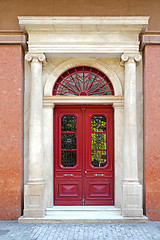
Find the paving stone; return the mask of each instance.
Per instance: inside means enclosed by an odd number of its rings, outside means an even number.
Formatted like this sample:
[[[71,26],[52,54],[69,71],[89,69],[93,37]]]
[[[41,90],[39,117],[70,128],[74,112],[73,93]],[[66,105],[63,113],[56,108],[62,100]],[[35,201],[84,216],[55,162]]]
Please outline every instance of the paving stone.
[[[128,223],[120,224],[108,224],[102,223],[92,224],[87,223],[81,224],[82,223],[60,224],[20,224],[16,221],[0,221],[0,240],[153,240],[160,240],[160,222],[150,222],[147,224],[126,224]]]

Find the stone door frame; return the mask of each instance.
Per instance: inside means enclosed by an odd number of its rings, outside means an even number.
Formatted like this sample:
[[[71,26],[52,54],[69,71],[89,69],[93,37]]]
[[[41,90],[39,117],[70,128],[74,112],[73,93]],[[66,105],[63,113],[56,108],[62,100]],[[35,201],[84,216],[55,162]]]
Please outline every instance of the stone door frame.
[[[27,180],[24,189],[24,217],[44,217],[46,207],[50,207],[53,202],[51,198],[51,191],[53,191],[53,184],[51,187],[51,175],[44,172],[44,159],[47,159],[48,169],[53,172],[51,166],[53,151],[53,139],[51,135],[47,135],[53,126],[53,109],[56,104],[109,104],[113,105],[115,112],[115,206],[121,204],[122,210],[122,215],[127,217],[140,217],[143,215],[142,202],[142,186],[139,182],[138,177],[137,130],[137,88],[136,83],[139,76],[137,74],[137,63],[141,61],[141,55],[139,52],[139,34],[144,31],[148,23],[148,17],[19,17],[19,22],[23,31],[28,33],[29,37],[28,46],[28,52],[24,58],[30,63],[30,70],[25,73],[30,74],[31,87],[30,91],[29,120],[29,136],[28,163]],[[74,99],[70,97],[52,96],[51,92],[55,81],[62,72],[71,67],[86,64],[86,61],[91,66],[99,69],[107,75],[112,83],[115,91],[115,96],[97,97],[75,97]],[[125,67],[125,82],[124,97],[119,79],[115,73],[107,65],[96,59],[97,58],[119,58]],[[53,70],[53,76],[49,77],[43,89],[42,83],[43,67],[47,63],[46,59],[54,57],[69,57],[71,60],[66,61]],[[118,174],[119,168],[123,169],[122,191],[119,190],[120,179],[118,180]],[[120,160],[121,166],[118,163],[119,152],[124,161]],[[124,129],[119,125],[120,120],[123,124]],[[122,203],[120,199],[122,197]]]

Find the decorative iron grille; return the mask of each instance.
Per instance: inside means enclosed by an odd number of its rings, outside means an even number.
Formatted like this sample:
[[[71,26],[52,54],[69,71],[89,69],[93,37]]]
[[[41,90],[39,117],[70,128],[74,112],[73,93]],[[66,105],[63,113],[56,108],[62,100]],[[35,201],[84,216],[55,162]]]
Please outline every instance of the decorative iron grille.
[[[80,96],[101,95],[114,95],[114,90],[112,84],[106,75],[104,74],[99,70],[91,67],[85,66],[82,66],[78,67],[72,68],[63,73],[57,80],[53,89],[53,95],[69,95]]]
[[[106,133],[107,135],[106,128],[106,117],[102,115],[96,115],[91,118],[91,161],[93,166],[96,167],[104,167],[107,163],[107,144]]]
[[[61,162],[62,166],[67,167],[73,167],[76,165],[77,161],[77,120],[75,116],[70,115],[66,115],[61,118]]]

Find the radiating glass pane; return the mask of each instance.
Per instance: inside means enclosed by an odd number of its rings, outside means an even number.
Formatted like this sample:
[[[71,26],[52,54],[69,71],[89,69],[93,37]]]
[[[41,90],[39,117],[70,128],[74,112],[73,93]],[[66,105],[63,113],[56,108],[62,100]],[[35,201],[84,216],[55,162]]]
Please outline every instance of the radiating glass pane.
[[[94,132],[106,132],[106,118],[107,117],[103,116],[96,115],[92,117],[91,120],[91,131]]]
[[[53,91],[53,95],[64,95],[69,96],[73,95],[75,96],[88,95],[86,96],[93,95],[100,95],[98,96],[107,95],[114,95],[114,90],[112,84],[108,78],[108,77],[98,70],[91,67],[85,66],[78,66],[80,67],[76,67],[69,69],[60,76],[57,81],[54,87]]]
[[[62,133],[61,138],[61,148],[64,149],[76,149],[76,134],[74,133]]]
[[[61,151],[61,164],[65,167],[74,167],[76,164],[76,151]]]
[[[92,133],[91,136],[91,149],[106,149],[106,133]]]
[[[91,162],[94,167],[104,167],[107,163],[106,151],[92,151],[91,156]]]
[[[63,116],[61,120],[61,131],[65,131],[68,132],[66,131],[72,132],[76,132],[76,118],[75,116],[67,115],[65,116]]]

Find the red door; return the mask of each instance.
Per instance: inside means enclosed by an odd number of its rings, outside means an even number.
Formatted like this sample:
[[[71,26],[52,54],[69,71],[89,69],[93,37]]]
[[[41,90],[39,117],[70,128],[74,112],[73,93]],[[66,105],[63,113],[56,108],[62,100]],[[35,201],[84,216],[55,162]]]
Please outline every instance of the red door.
[[[91,106],[83,105],[81,106],[55,106],[54,123],[54,151],[55,173],[55,184],[54,205],[114,205],[114,127],[113,108],[110,106]]]

